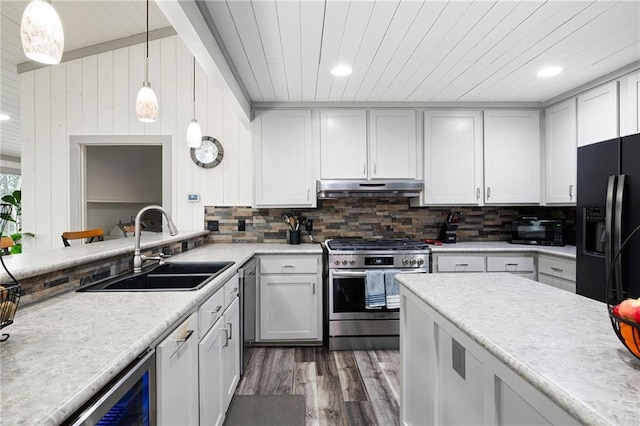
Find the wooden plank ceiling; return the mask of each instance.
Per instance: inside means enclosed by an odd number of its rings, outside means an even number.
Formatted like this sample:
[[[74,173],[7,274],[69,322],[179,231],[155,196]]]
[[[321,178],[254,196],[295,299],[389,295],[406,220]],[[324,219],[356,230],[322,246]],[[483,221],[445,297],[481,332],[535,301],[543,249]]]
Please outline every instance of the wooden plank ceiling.
[[[351,101],[378,102],[523,101],[542,102],[636,61],[640,60],[640,1],[469,1],[327,0],[225,0],[207,1],[206,5],[252,102],[286,102]],[[536,72],[546,65],[559,65],[565,70],[560,75],[545,79],[536,78]],[[329,70],[338,64],[348,64],[354,69],[350,77],[333,77]]]

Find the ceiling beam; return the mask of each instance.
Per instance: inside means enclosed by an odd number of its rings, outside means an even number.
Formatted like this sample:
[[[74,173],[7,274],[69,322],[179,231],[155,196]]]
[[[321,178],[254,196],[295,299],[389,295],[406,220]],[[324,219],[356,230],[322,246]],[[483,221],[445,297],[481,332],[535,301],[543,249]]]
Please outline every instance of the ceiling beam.
[[[227,61],[207,22],[200,11],[195,0],[157,0],[156,4],[176,31],[179,36],[197,60],[199,64],[207,74],[221,89],[223,94],[236,100],[241,119],[246,126],[250,121],[251,103],[241,82],[236,76]]]

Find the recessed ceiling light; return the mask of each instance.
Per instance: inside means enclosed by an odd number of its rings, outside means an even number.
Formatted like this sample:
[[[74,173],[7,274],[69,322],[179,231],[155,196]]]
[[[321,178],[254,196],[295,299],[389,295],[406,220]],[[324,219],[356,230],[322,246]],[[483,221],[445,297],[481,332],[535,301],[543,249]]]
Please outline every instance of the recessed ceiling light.
[[[10,119],[11,118],[8,114],[0,113],[0,121],[5,121]]]
[[[561,67],[557,66],[550,66],[542,69],[537,72],[537,76],[541,78],[549,77],[554,76],[562,72],[563,70]]]
[[[351,74],[352,73],[352,69],[348,66],[344,65],[338,65],[331,70],[331,73],[335,76],[347,76]]]

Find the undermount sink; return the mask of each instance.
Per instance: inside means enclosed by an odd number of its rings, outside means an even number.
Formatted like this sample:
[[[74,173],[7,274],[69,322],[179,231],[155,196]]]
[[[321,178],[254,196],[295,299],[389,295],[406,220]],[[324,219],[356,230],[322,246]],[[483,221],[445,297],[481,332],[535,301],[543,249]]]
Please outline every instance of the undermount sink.
[[[169,263],[158,266],[142,273],[128,274],[124,276],[106,279],[84,288],[78,289],[79,292],[139,292],[162,291],[182,291],[197,290],[205,285],[225,270],[234,264],[234,262],[196,262],[192,263]]]

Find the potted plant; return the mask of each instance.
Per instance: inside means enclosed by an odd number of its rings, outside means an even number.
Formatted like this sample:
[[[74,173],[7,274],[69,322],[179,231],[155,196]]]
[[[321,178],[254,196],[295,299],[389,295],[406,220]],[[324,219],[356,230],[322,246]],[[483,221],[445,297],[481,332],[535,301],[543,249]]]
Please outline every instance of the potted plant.
[[[13,241],[13,245],[9,250],[9,254],[17,254],[22,253],[22,238],[24,235],[33,236],[35,235],[31,233],[22,233],[21,212],[21,190],[16,190],[12,193],[4,196],[0,199],[5,203],[9,204],[14,207],[11,212],[7,214],[0,214],[0,220],[5,220],[8,222],[15,224],[16,231],[9,235]]]

